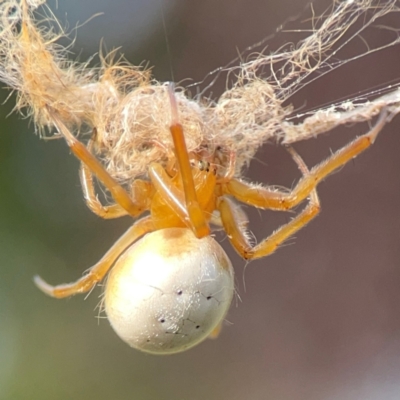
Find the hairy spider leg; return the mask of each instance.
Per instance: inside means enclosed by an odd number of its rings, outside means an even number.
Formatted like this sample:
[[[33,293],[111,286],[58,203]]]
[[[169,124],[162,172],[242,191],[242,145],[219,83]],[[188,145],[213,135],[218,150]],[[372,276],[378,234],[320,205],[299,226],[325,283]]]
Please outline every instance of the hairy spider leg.
[[[322,180],[372,145],[388,119],[388,114],[386,110],[383,110],[375,125],[370,131],[356,139],[334,153],[328,158],[319,164],[313,167],[307,175],[303,176],[295,187],[289,192],[280,191],[258,186],[245,182],[234,179],[222,186],[222,192],[233,196],[239,201],[259,208],[277,210],[287,210],[293,208],[309,196],[311,192]]]
[[[217,179],[217,183],[219,183],[219,184],[228,182],[233,179],[234,173],[235,175],[236,159],[236,153],[230,150],[229,155],[229,160],[228,165],[226,169],[225,174],[221,177]]]
[[[161,165],[157,163],[152,163],[149,167],[148,173],[151,180],[156,190],[160,193],[162,198],[167,204],[175,213],[186,225],[190,229],[192,229],[192,225],[190,217],[185,202],[184,194],[173,184],[172,180]]]
[[[105,219],[112,219],[117,218],[128,215],[127,211],[123,208],[117,203],[106,206],[102,205],[95,192],[93,182],[93,178],[88,167],[82,162],[79,174],[84,198],[84,199],[89,209],[98,216]]]
[[[182,126],[179,122],[178,115],[178,109],[173,84],[168,85],[168,93],[171,105],[171,122],[170,131],[173,139],[175,155],[178,161],[179,171],[181,175],[185,198],[185,204],[189,218],[191,229],[197,238],[201,238],[210,234],[210,229],[207,223],[198,201],[196,192],[188,153]]]
[[[232,202],[227,198],[223,198],[219,201],[218,208],[220,212],[223,225],[226,232],[231,243],[238,253],[245,259],[255,259],[267,256],[275,251],[277,247],[303,227],[310,221],[317,216],[320,210],[320,203],[315,187],[310,194],[310,201],[306,208],[297,216],[288,223],[284,225],[270,235],[257,245],[253,246],[249,243],[246,233],[241,224]],[[302,159],[293,149],[289,149],[289,151],[305,178],[310,172]]]
[[[90,291],[96,284],[102,280],[119,256],[133,243],[142,236],[154,230],[154,227],[150,215],[135,222],[115,243],[99,262],[89,269],[88,273],[75,282],[68,284],[63,284],[55,286],[51,286],[38,276],[34,276],[34,282],[39,289],[48,295],[57,298],[65,298],[80,293],[84,293]]]
[[[54,112],[48,107],[46,107],[58,131],[65,139],[71,150],[78,159],[87,166],[87,167],[104,185],[109,191],[116,202],[133,217],[136,217],[146,210],[139,204],[135,204],[132,200],[130,196],[126,191],[105,169],[102,165],[79,140],[75,138]]]
[[[151,204],[150,211],[154,219],[155,225],[160,229],[173,226],[177,227],[181,227],[185,226],[193,232],[193,228],[186,205],[184,193],[182,189],[182,182],[177,182],[178,176],[171,178],[167,173],[163,166],[157,163],[152,163],[148,169],[148,174],[157,197],[154,197]],[[216,177],[211,171],[196,181],[196,191],[202,195],[199,199],[199,204],[206,217],[207,223],[212,217],[212,212],[215,208],[215,204],[212,204],[215,195]],[[193,168],[193,176],[201,172]],[[165,210],[165,204],[169,207],[170,211]]]
[[[85,202],[91,211],[102,218],[107,219],[119,218],[128,214],[126,210],[117,203],[111,205],[105,206],[102,205],[95,192],[93,181],[93,177],[89,169],[84,162],[81,162],[80,172],[79,173],[81,185]],[[92,137],[89,141],[87,145],[88,152],[91,152],[93,145],[93,139],[96,135],[97,130],[94,127]]]
[[[385,109],[381,114],[375,126],[367,133],[359,137],[335,153],[326,160],[316,166],[309,171],[300,157],[294,150],[289,150],[304,176],[290,193],[269,190],[238,181],[228,182],[226,192],[234,196],[240,201],[260,208],[280,210],[287,210],[293,207],[310,195],[310,201],[308,205],[300,214],[287,224],[283,226],[254,247],[250,245],[243,231],[239,228],[230,204],[223,197],[219,202],[218,206],[225,229],[232,244],[241,256],[246,259],[254,259],[264,257],[274,252],[281,243],[303,227],[319,213],[320,207],[318,198],[315,189],[319,182],[373,144],[377,136],[387,121],[387,113]]]
[[[80,176],[80,180],[85,201],[90,210],[101,218],[108,219],[117,218],[128,215],[128,212],[117,203],[106,206],[102,205],[95,192],[92,173],[85,163],[81,161]],[[148,201],[151,183],[147,182],[138,179],[133,182],[131,192],[131,198],[134,199],[135,204],[140,204],[143,209],[149,208]],[[93,145],[93,141],[96,134],[96,130],[94,127],[92,136],[87,145],[88,152],[91,152]]]
[[[224,322],[222,322],[218,324],[210,334],[209,333],[208,339],[217,339],[219,336],[222,330]]]
[[[290,153],[293,159],[296,163],[300,171],[303,175],[303,176],[307,176],[310,172],[310,171],[305,163],[301,157],[294,149],[295,148],[288,146],[290,147],[287,147],[288,152]],[[320,203],[316,188],[316,186],[311,192],[309,198],[311,203],[320,207]]]

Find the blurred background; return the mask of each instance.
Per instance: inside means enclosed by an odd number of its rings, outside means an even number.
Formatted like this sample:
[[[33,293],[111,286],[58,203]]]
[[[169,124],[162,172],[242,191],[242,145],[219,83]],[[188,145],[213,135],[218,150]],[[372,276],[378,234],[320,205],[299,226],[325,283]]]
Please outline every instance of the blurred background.
[[[162,400],[262,400],[339,399],[388,400],[400,397],[400,116],[387,126],[372,148],[318,186],[323,209],[320,216],[271,257],[247,264],[236,255],[222,235],[221,242],[234,262],[239,299],[233,302],[226,324],[218,340],[209,340],[182,354],[164,357],[147,355],[131,349],[115,335],[106,319],[98,319],[99,287],[87,298],[80,296],[65,300],[48,298],[33,286],[32,277],[38,273],[51,284],[74,281],[102,256],[131,223],[129,218],[106,222],[93,215],[84,204],[78,178],[78,164],[62,140],[41,141],[33,133],[33,125],[10,112],[15,104],[12,97],[0,110],[0,400],[103,400],[107,399]],[[65,27],[67,20],[71,29],[98,13],[103,13],[78,29],[74,50],[82,61],[97,51],[102,37],[108,49],[121,46],[121,51],[132,63],[153,66],[156,79],[182,81],[189,84],[203,79],[209,71],[227,64],[247,47],[273,33],[282,22],[291,17],[300,15],[293,26],[310,28],[304,0],[204,0],[200,2],[180,0],[88,0],[84,2],[72,1],[48,2]],[[399,80],[400,47],[393,47],[349,64],[300,91],[292,100],[297,107],[311,108],[354,95],[360,91]],[[245,174],[250,180],[290,187],[300,177],[297,169],[285,150],[274,144],[266,144]],[[310,167],[356,136],[368,130],[368,124],[337,130],[328,135],[294,145]],[[265,213],[246,208],[251,220],[251,229],[260,240],[289,219],[291,214]],[[296,32],[280,33],[272,37],[267,51],[301,38]],[[374,30],[367,42],[385,41],[386,32]],[[360,40],[354,42],[349,54],[365,52],[365,44]],[[384,21],[391,26],[396,25],[400,15],[394,14]],[[320,11],[332,5],[330,0],[316,2]],[[222,79],[215,87],[213,95],[218,96],[225,83]],[[8,92],[2,89],[1,96],[4,101]]]

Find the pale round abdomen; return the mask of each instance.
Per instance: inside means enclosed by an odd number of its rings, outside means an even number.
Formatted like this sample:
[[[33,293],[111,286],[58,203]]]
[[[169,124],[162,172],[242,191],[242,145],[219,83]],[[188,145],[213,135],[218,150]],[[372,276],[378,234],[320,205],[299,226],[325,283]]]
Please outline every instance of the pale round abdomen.
[[[105,308],[109,321],[118,335],[132,347],[151,353],[162,354],[169,354],[183,351],[201,342],[222,322],[229,308],[234,292],[233,270],[229,259],[219,244],[210,236],[198,240],[188,228],[169,228],[150,233],[128,248],[115,264],[107,280],[105,292]]]

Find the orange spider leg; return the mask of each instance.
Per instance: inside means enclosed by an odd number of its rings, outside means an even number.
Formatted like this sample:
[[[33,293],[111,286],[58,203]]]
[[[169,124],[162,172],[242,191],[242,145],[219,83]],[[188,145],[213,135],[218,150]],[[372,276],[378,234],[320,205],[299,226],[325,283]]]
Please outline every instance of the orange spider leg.
[[[255,246],[251,246],[247,238],[246,234],[230,201],[223,197],[219,202],[218,207],[225,230],[231,243],[241,256],[246,259],[255,259],[267,256],[275,251],[277,247],[303,227],[314,218],[317,216],[320,210],[320,205],[317,193],[314,187],[310,194],[310,201],[306,208],[297,216],[288,223],[284,225]],[[306,178],[310,172],[298,154],[292,148],[289,151],[305,177]]]
[[[217,179],[217,183],[224,183],[228,182],[232,180],[235,173],[236,159],[236,153],[232,151],[230,151],[229,156],[229,160],[228,165],[226,169],[225,174]]]
[[[71,296],[80,293],[84,293],[90,291],[96,284],[102,280],[114,263],[124,250],[139,238],[145,234],[154,230],[153,224],[149,216],[139,220],[131,227],[117,241],[98,263],[91,267],[88,273],[74,283],[51,286],[38,276],[34,276],[34,281],[38,288],[48,295],[57,298],[62,298]]]
[[[184,195],[173,183],[171,179],[161,165],[156,163],[152,163],[149,167],[148,172],[150,178],[156,190],[161,196],[163,200],[187,226],[190,230],[191,228],[194,232],[195,227],[192,225],[192,221],[189,216],[188,210],[185,206],[185,202]]]
[[[102,205],[95,192],[93,182],[93,178],[88,167],[82,162],[79,175],[83,193],[84,199],[87,205],[91,211],[102,218],[107,219],[119,218],[128,214],[127,211],[118,204],[114,204],[106,206]]]
[[[177,159],[182,180],[185,198],[185,203],[189,217],[193,233],[199,238],[205,237],[210,234],[210,229],[198,202],[192,174],[192,169],[190,163],[182,126],[178,121],[178,109],[172,85],[168,86],[168,93],[170,98],[171,106],[172,121],[170,129],[174,145],[175,154]]]
[[[209,335],[208,338],[211,339],[217,339],[219,336],[222,330],[223,326],[223,322],[220,322]]]
[[[71,150],[78,159],[87,166],[90,171],[95,174],[98,178],[110,192],[115,201],[132,216],[136,217],[144,211],[143,207],[140,205],[136,205],[131,199],[129,195],[122,186],[118,184],[104,168],[101,164],[80,141],[73,136],[68,129],[51,109],[48,107],[47,109],[52,118],[55,125],[59,132],[65,139]]]
[[[292,208],[308,197],[313,189],[326,177],[365,150],[374,142],[377,136],[387,121],[387,112],[385,109],[381,114],[375,126],[367,133],[359,137],[341,149],[337,151],[326,160],[312,168],[311,171],[300,180],[293,190],[287,193],[280,191],[252,185],[238,180],[233,180],[226,184],[222,185],[223,193],[232,195],[240,201],[260,208],[279,210],[287,210]]]
[[[175,155],[173,151],[163,143],[157,140],[152,140],[151,143],[152,143],[157,147],[163,150],[167,157],[167,162],[164,168],[170,176],[172,176],[176,174],[176,161],[174,155]]]
[[[92,173],[83,161],[80,170],[80,178],[83,194],[87,205],[91,211],[102,218],[107,219],[118,218],[129,214],[128,212],[118,204],[114,204],[106,206],[102,205],[95,192]],[[134,180],[132,187],[132,191],[131,198],[133,198],[136,204],[140,205],[144,209],[149,208],[148,201],[148,187],[150,183],[139,180]],[[88,143],[87,148],[90,153],[94,142],[91,138]],[[96,131],[94,128],[94,135]]]
[[[247,255],[251,253],[252,247],[249,241],[245,230],[241,228],[233,205],[228,198],[224,197],[220,197],[217,202],[217,207],[220,213],[220,218],[224,229],[230,242],[235,249],[243,258],[248,259]]]
[[[159,194],[159,199],[151,204],[151,211],[154,218],[154,213],[158,214],[156,210],[157,205],[163,206],[167,204],[182,223],[194,232],[196,228],[193,224],[193,222],[189,215],[186,205],[183,191],[179,188],[161,165],[153,162],[149,167],[148,172],[151,182],[155,190]],[[202,206],[205,210],[205,213],[209,212],[207,207],[214,194],[215,181],[215,177],[212,173],[208,173],[198,184],[196,188],[201,194]],[[164,209],[162,209],[163,215],[159,215],[160,219],[156,217],[158,230],[164,227],[170,226],[172,220],[175,220],[174,224],[179,223],[173,215],[166,215]],[[207,215],[207,222],[211,217],[211,215]]]

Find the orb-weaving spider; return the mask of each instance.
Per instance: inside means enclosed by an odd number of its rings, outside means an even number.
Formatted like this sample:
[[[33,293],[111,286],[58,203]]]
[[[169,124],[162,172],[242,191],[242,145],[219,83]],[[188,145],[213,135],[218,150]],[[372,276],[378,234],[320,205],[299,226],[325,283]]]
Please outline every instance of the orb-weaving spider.
[[[304,175],[293,190],[287,192],[258,186],[232,177],[234,154],[225,155],[219,147],[211,151],[207,149],[194,153],[188,153],[183,129],[179,122],[178,109],[172,85],[166,87],[170,98],[172,115],[170,129],[174,147],[166,168],[156,163],[148,165],[150,181],[135,180],[130,194],[110,176],[99,161],[91,153],[92,139],[87,148],[71,134],[67,128],[49,107],[48,111],[58,131],[66,140],[73,153],[82,162],[80,175],[85,199],[90,209],[103,218],[116,218],[127,214],[136,218],[147,210],[151,214],[137,220],[96,265],[84,276],[74,283],[52,286],[35,276],[36,285],[48,295],[59,298],[86,292],[103,279],[113,265],[113,269],[106,285],[105,304],[107,316],[119,336],[133,347],[153,353],[172,353],[185,350],[217,331],[229,307],[234,291],[232,266],[226,254],[210,235],[209,221],[220,221],[232,245],[243,258],[249,260],[267,256],[288,238],[304,226],[318,214],[320,208],[315,189],[319,182],[370,146],[386,122],[386,111],[382,112],[376,125],[366,134],[357,138],[309,171],[292,149],[292,155]],[[308,197],[310,202],[296,217],[253,247],[247,239],[242,218],[229,197],[258,208],[284,211],[290,210]],[[109,206],[102,206],[95,193],[91,173],[96,176],[112,195],[116,203]]]
[[[327,67],[329,58],[338,51],[331,48],[358,17],[366,27],[378,17],[397,9],[394,0],[388,0],[372,7],[369,2],[339,2],[335,8],[307,39],[275,55],[262,54],[239,65],[235,82],[216,100],[193,98],[183,91],[175,91],[171,84],[162,84],[152,79],[149,71],[113,59],[115,53],[101,58],[101,66],[96,69],[68,60],[64,51],[55,44],[59,37],[53,29],[47,30],[33,19],[34,12],[45,0],[4,0],[0,5],[0,79],[18,93],[17,109],[29,111],[40,134],[53,131],[54,126],[81,163],[80,177],[86,203],[95,214],[106,219],[124,216],[140,217],[87,274],[74,283],[52,286],[35,276],[36,285],[48,295],[59,298],[89,291],[110,272],[105,287],[104,303],[107,316],[118,335],[131,346],[150,353],[167,354],[182,351],[217,333],[229,307],[234,291],[233,272],[230,260],[211,234],[210,224],[222,226],[234,248],[246,260],[265,257],[317,215],[320,208],[316,188],[319,182],[370,146],[385,123],[400,111],[397,91],[370,101],[316,111],[297,125],[289,120],[293,108],[284,105],[318,67]],[[252,184],[241,179],[242,168],[249,163],[260,146],[270,139],[291,143],[349,122],[369,121],[380,113],[373,128],[310,170],[293,149],[288,149],[303,175],[292,191]],[[308,198],[308,204],[296,217],[256,245],[252,245],[246,233],[247,218],[233,200],[260,208],[284,211],[290,210]],[[112,196],[115,203],[103,206],[96,194],[93,175]],[[86,146],[76,138],[87,129],[93,133]]]

